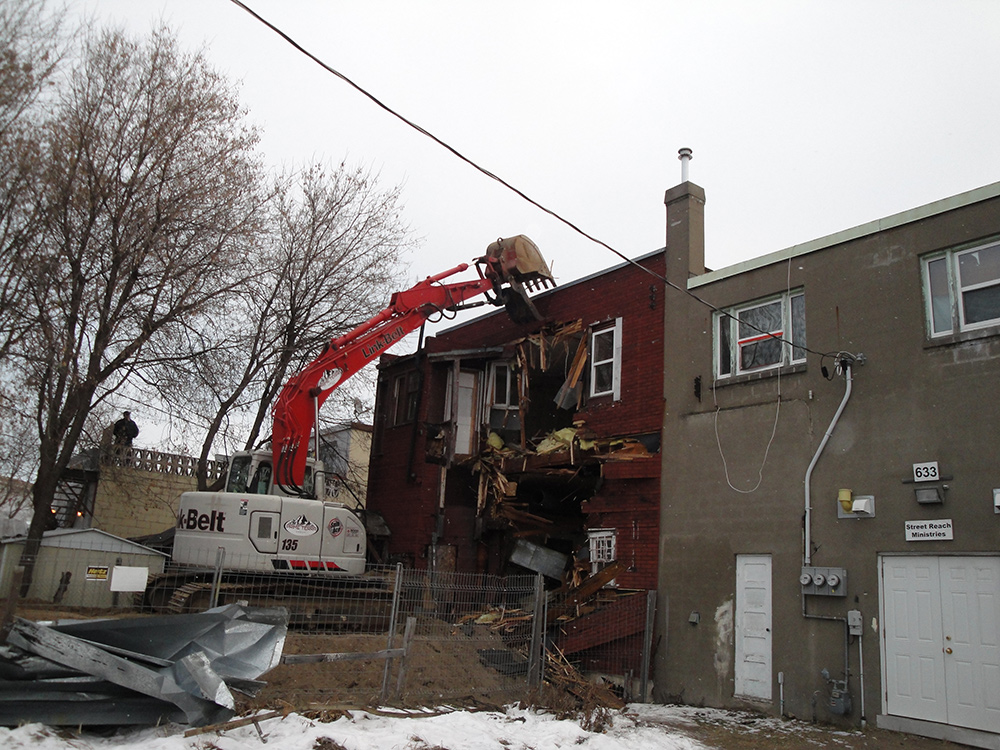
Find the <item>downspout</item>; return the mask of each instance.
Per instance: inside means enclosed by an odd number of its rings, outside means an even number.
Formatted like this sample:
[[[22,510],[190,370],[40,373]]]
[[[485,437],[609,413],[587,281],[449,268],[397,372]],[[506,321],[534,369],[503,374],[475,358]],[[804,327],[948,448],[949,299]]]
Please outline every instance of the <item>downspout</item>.
[[[805,486],[804,497],[804,544],[803,565],[808,567],[811,563],[811,479],[812,473],[848,402],[852,389],[852,361],[844,357],[840,363],[844,370],[846,379],[846,386],[843,398],[821,442],[806,471],[804,482]]]

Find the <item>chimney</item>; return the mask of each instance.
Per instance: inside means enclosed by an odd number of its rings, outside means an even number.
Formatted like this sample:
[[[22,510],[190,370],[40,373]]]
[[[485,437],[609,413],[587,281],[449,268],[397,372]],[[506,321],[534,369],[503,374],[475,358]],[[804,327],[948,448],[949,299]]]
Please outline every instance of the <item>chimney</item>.
[[[681,183],[666,191],[664,201],[666,207],[667,229],[666,233],[667,265],[667,278],[674,283],[685,286],[689,277],[704,274],[704,215],[705,193],[703,188],[688,180],[689,163],[693,156],[692,150],[686,147],[679,149],[678,157],[681,162]]]

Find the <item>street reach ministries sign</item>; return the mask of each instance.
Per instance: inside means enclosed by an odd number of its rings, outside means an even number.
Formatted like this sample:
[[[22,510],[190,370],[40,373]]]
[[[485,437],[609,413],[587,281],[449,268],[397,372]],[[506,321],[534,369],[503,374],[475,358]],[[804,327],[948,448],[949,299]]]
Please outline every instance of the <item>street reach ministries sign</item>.
[[[906,542],[917,541],[930,541],[953,540],[953,524],[951,519],[941,519],[939,520],[905,521],[905,538]]]

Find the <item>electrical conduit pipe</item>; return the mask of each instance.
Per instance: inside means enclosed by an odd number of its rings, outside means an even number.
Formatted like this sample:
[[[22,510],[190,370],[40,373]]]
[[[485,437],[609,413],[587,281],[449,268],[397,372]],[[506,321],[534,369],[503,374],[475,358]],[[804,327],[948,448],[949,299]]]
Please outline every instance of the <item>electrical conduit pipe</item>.
[[[811,475],[849,400],[852,389],[852,363],[845,359],[842,363],[846,379],[846,386],[843,398],[821,442],[806,471],[804,482],[805,486],[804,499],[804,544],[803,565],[808,567],[811,563]]]

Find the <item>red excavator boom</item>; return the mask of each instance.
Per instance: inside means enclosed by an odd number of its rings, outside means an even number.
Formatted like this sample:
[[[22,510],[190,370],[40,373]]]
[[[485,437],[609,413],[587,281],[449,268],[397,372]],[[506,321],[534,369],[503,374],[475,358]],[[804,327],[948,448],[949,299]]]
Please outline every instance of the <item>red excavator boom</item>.
[[[274,406],[272,438],[274,484],[288,494],[298,494],[303,484],[309,440],[321,406],[333,390],[435,314],[460,309],[466,300],[482,295],[492,304],[505,306],[515,321],[524,322],[538,315],[523,288],[538,290],[554,283],[551,273],[534,243],[522,234],[491,243],[486,254],[474,261],[479,278],[464,282],[441,283],[444,279],[469,269],[469,264],[463,264],[419,282],[409,289],[393,294],[387,307],[352,331],[329,342],[319,356],[285,384]]]

